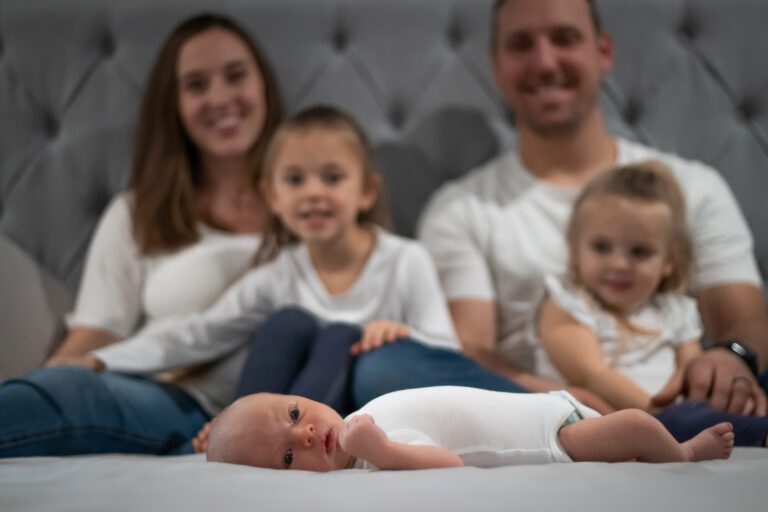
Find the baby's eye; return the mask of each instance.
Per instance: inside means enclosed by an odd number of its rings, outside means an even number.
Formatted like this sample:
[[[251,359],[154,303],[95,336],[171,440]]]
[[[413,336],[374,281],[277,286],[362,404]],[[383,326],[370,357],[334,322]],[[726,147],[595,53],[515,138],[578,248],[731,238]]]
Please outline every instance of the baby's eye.
[[[294,405],[295,406],[292,406],[289,412],[290,417],[292,422],[294,423],[298,422],[300,415],[298,408]]]
[[[290,468],[291,465],[293,461],[293,454],[291,449],[288,449],[285,454],[284,457],[284,461],[286,468]]]

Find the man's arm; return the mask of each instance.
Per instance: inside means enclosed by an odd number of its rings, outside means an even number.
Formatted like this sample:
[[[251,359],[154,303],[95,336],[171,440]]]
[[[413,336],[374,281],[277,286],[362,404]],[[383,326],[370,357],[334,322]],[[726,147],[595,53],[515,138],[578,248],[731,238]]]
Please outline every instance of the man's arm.
[[[765,415],[768,410],[766,395],[745,363],[730,351],[717,349],[704,352],[679,369],[667,385],[654,399],[654,405],[665,406],[672,402],[677,395],[682,394],[693,400],[707,400],[713,408],[739,414]],[[755,286],[744,284],[724,284],[703,289],[697,296],[700,311],[706,331],[715,344],[737,339],[759,355],[760,368],[765,370],[767,365],[768,325],[768,315],[760,289]]]
[[[764,371],[768,366],[768,311],[761,291],[758,287],[746,284],[725,284],[704,289],[697,296],[699,307],[707,335],[717,344],[736,339],[756,353],[758,357],[759,368]],[[753,378],[751,389],[733,385],[735,377],[744,376],[752,377],[751,371],[738,357],[726,350],[714,350],[707,354],[717,365],[709,399],[714,408],[738,412],[744,409],[744,405],[750,399],[755,401],[757,415],[766,415],[766,395]],[[700,398],[702,385],[692,382],[689,386],[691,398]],[[692,385],[698,386],[694,395]]]
[[[759,364],[761,371],[768,369],[768,311],[761,290],[755,286],[744,284],[726,284],[708,288],[700,292],[697,297],[700,310],[706,331],[716,344],[722,342],[733,339],[738,339],[743,344],[758,354]]]

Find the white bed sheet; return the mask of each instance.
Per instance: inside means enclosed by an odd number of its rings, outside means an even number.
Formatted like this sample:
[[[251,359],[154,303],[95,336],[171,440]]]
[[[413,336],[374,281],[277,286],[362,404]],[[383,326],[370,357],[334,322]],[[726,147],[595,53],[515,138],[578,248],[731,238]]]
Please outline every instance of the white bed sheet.
[[[0,460],[0,511],[77,511],[163,511],[201,512],[206,511],[349,511],[363,512],[386,511],[495,511],[499,510],[604,511],[759,511],[768,511],[768,450],[740,448],[736,450],[731,460],[681,464],[603,463],[556,464],[489,469],[463,468],[444,470],[385,472],[350,470],[328,474],[267,470],[204,462],[203,456],[159,457],[113,455]]]

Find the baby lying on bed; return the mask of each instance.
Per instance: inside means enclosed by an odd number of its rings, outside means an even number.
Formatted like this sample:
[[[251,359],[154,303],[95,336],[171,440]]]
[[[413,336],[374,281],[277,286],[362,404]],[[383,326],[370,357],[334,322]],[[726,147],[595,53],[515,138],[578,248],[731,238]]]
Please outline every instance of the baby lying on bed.
[[[493,467],[518,464],[581,461],[617,462],[621,461],[668,462],[726,459],[732,452],[734,437],[731,424],[721,423],[705,430],[689,441],[678,443],[655,418],[641,410],[625,410],[603,416],[581,404],[565,391],[541,394],[514,394],[459,387],[444,386],[400,391],[381,396],[344,419],[328,406],[301,397],[260,393],[241,398],[225,410],[213,423],[207,442],[207,460],[268,468],[325,471],[353,468],[373,468],[393,470],[437,468],[462,466]]]

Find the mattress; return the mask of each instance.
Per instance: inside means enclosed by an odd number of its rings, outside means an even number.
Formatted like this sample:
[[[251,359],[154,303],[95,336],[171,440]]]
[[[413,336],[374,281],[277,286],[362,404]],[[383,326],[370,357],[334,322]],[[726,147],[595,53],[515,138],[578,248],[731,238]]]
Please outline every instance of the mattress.
[[[111,455],[7,459],[0,461],[0,511],[149,511],[218,512],[283,510],[290,511],[452,511],[609,511],[767,511],[768,507],[768,450],[753,448],[737,448],[731,460],[690,463],[651,464],[635,463],[580,463],[506,467],[491,469],[465,468],[391,472],[352,470],[323,474],[294,471],[278,471],[204,462],[203,456],[162,457]]]

